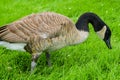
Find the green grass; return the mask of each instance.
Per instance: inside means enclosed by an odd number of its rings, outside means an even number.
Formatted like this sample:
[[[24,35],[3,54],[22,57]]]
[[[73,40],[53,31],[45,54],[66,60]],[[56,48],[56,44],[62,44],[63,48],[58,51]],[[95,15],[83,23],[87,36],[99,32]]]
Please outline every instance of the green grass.
[[[67,16],[75,22],[76,22],[79,16],[85,12],[93,12],[99,15],[108,25],[112,31],[112,37],[111,41],[113,49],[111,50],[108,49],[103,41],[98,38],[98,37],[93,30],[92,26],[90,24],[90,34],[88,39],[83,43],[79,45],[66,47],[62,49],[52,52],[51,53],[51,57],[52,67],[47,67],[46,63],[45,65],[46,57],[45,59],[45,54],[42,54],[38,61],[38,65],[37,66],[36,71],[34,74],[30,74],[30,68],[31,56],[30,54],[25,52],[15,51],[8,50],[3,47],[0,47],[0,80],[120,80],[120,28],[120,0],[0,0],[0,26],[10,23],[22,17],[32,13],[36,13],[48,11],[56,12],[64,15]]]

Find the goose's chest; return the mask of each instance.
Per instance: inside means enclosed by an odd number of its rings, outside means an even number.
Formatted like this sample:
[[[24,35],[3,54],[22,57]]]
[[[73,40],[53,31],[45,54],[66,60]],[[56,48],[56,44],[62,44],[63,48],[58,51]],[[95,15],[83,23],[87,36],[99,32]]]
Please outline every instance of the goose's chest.
[[[64,36],[62,36],[58,38],[53,38],[51,43],[53,44],[47,49],[51,51],[59,49],[66,46],[78,44],[85,41],[86,40],[88,36],[88,32],[80,31],[79,32],[75,34],[71,34],[63,37]]]
[[[75,38],[73,39],[75,39],[74,43],[76,44],[84,42],[87,38],[89,34],[88,32],[82,31],[78,31],[78,32]]]
[[[58,37],[53,38],[51,39],[47,38],[40,40],[42,39],[37,39],[33,42],[30,42],[34,44],[29,44],[31,45],[30,48],[32,46],[33,51],[40,51],[38,52],[46,50],[50,52],[51,51],[52,51],[62,48],[66,46],[77,44],[78,44],[84,41],[88,36],[88,32],[84,32],[80,31],[81,32],[76,33],[78,32],[71,34],[70,34],[63,36],[62,35]]]
[[[51,44],[47,50],[49,51],[53,51],[61,48],[69,45],[68,40],[67,42],[66,37],[61,37],[63,36],[56,38],[54,38],[52,39]]]
[[[57,38],[53,38],[51,42],[53,44],[47,49],[51,51],[53,50],[56,50],[66,46],[77,44],[84,42],[87,38],[88,36],[88,32],[80,31],[76,34],[74,34],[63,36],[65,37],[61,36]]]

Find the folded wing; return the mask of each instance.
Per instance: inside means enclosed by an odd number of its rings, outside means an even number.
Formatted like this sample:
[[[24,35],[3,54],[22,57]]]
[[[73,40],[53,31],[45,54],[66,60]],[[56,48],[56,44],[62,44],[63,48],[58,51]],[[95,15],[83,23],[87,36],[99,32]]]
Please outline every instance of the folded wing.
[[[50,38],[55,37],[57,36],[66,34],[71,28],[72,30],[73,24],[71,20],[70,20],[66,17],[59,14],[47,12],[43,12],[45,13],[37,14],[33,14],[20,19],[20,20],[14,22],[10,24],[6,25],[2,27],[0,27],[0,40],[3,40],[9,42],[28,42],[30,38],[30,37],[35,36],[40,36],[42,38]]]

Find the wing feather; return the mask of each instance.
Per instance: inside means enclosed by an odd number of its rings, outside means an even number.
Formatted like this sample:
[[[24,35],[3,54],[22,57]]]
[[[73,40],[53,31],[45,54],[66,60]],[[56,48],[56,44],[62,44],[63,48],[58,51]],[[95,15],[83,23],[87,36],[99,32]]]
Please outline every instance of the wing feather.
[[[74,26],[71,20],[70,20],[66,17],[62,15],[51,12],[43,12],[45,13],[37,14],[33,14],[20,19],[20,20],[14,22],[5,26],[1,27],[0,28],[0,40],[4,40],[10,42],[28,42],[31,36],[40,36],[42,38],[48,38],[55,37],[62,34],[62,35],[65,34],[66,34],[67,29],[71,28],[71,30],[73,26]],[[65,27],[64,31],[63,29],[62,26],[63,27]],[[71,25],[68,24],[72,23],[71,24]],[[64,23],[65,25],[65,26],[63,25]],[[66,26],[67,25],[69,26]]]

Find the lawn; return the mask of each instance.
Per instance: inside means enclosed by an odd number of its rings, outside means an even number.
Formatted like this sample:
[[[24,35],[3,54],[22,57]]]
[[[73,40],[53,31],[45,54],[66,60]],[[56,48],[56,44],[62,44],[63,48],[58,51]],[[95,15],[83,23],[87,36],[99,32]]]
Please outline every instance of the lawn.
[[[30,70],[31,56],[29,53],[9,50],[3,47],[0,47],[0,80],[120,80],[120,28],[120,0],[0,0],[0,26],[7,24],[19,19],[20,18],[33,13],[39,13],[47,11],[50,11],[62,14],[68,17],[75,22],[77,21],[78,17],[82,14],[86,12],[93,12],[100,16],[110,28],[112,32],[111,44],[113,49],[109,50],[106,46],[104,42],[101,40],[99,38],[94,31],[92,26],[90,25],[89,24],[90,29],[90,33],[89,37],[84,43],[74,46],[68,46],[56,51],[52,52],[51,53],[51,58],[52,66],[48,67],[45,62],[46,60],[44,52],[39,59],[37,67],[34,74],[30,74]]]

